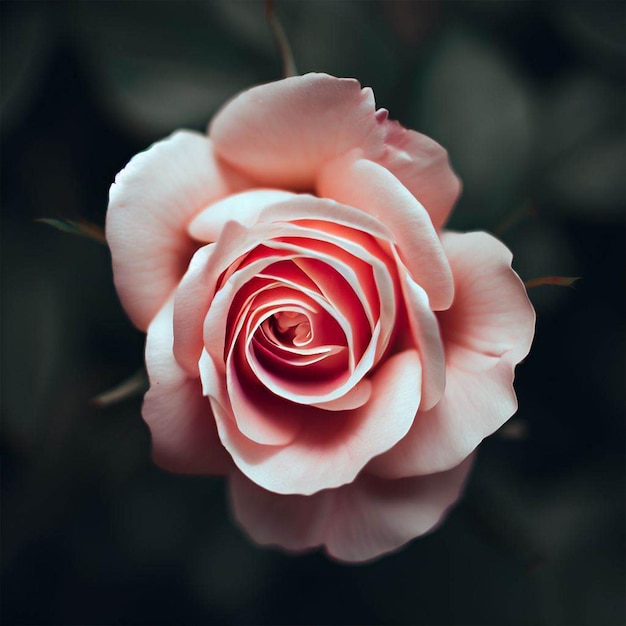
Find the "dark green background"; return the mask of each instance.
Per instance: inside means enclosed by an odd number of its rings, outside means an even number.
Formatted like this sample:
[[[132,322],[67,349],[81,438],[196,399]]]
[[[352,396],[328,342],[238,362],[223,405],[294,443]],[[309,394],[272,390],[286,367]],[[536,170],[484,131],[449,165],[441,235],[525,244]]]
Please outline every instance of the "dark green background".
[[[534,213],[502,236],[515,253],[515,267],[524,279],[553,274],[583,276],[574,290],[542,287],[530,293],[539,315],[534,349],[518,370],[519,424],[528,436],[515,440],[498,433],[483,444],[464,500],[437,532],[370,566],[339,566],[318,553],[298,558],[252,546],[231,521],[222,479],[168,475],[149,461],[149,433],[140,416],[140,398],[102,411],[90,405],[89,399],[133,373],[142,363],[143,336],[132,328],[116,300],[107,248],[34,222],[35,217],[84,217],[103,224],[110,182],[132,155],[180,126],[202,130],[219,105],[239,90],[280,76],[280,64],[259,2],[228,0],[209,2],[2,2],[2,621],[6,624],[495,624],[624,624],[624,221],[625,196],[624,2],[277,2],[277,7],[292,41],[299,68],[357,77],[395,117],[443,142],[465,184],[451,225],[460,228],[496,228],[508,215],[530,207]]]

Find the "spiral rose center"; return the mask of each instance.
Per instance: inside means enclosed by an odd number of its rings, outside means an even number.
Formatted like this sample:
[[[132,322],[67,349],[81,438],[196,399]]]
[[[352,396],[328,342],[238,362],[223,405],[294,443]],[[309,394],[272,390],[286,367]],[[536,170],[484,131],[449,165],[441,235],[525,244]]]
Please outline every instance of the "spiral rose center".
[[[269,322],[274,332],[274,336],[284,344],[291,344],[295,346],[303,346],[307,344],[311,341],[312,337],[311,325],[309,319],[302,313],[291,311],[280,311],[272,316]]]

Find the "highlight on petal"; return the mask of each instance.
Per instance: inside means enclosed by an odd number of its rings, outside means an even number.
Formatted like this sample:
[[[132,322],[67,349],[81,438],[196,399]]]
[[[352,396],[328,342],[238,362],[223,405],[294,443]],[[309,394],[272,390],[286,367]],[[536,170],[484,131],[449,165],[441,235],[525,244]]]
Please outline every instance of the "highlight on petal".
[[[257,222],[259,214],[265,207],[297,197],[293,193],[276,189],[253,189],[229,196],[212,204],[198,214],[191,222],[188,229],[189,233],[193,238],[206,242],[216,241],[219,237],[226,222],[230,220],[235,221],[245,226],[250,226]]]
[[[172,353],[173,335],[173,300],[169,300],[149,326],[146,344],[146,362],[151,386],[145,397],[142,410],[143,416],[151,431],[153,458],[156,464],[171,472],[201,474],[225,474],[232,466],[232,462],[219,440],[210,403],[203,395],[199,380],[189,378],[176,362]]]
[[[442,228],[461,192],[461,182],[451,167],[447,152],[444,148],[432,139],[415,131],[403,128],[398,122],[387,119],[385,109],[380,109],[377,115],[385,129],[385,147],[382,157],[365,153],[367,157],[375,161],[393,173],[427,210],[436,229]]]
[[[192,218],[207,205],[233,191],[227,172],[215,158],[210,140],[202,135],[187,131],[178,131],[169,137],[154,144],[144,152],[135,156],[117,176],[110,190],[106,224],[106,238],[111,250],[115,285],[123,306],[136,326],[144,330],[173,291],[184,273],[192,253],[196,246],[187,233],[187,227]]]
[[[221,110],[212,121],[209,132],[218,153],[222,158],[262,184],[290,189],[312,189],[317,172],[323,164],[353,148],[364,148],[382,145],[384,130],[376,121],[374,114],[374,99],[371,89],[361,89],[357,80],[336,78],[325,74],[310,73],[255,87],[238,95]]]
[[[422,401],[420,411],[431,409],[441,398],[446,384],[446,364],[444,348],[436,315],[431,310],[426,292],[400,267],[400,281],[408,318],[409,327],[415,344],[419,351],[423,370]]]
[[[289,445],[283,447],[259,445],[242,435],[235,424],[226,393],[220,398],[215,394],[211,396],[221,441],[243,473],[260,486],[277,493],[309,495],[323,489],[335,488],[352,481],[370,459],[388,449],[403,437],[411,426],[420,402],[421,370],[419,357],[413,349],[393,356],[383,363],[370,378],[372,386],[371,398],[365,405],[352,411],[322,412],[318,409],[296,404],[288,405],[283,399],[278,403],[270,393],[257,405],[270,416],[277,410],[298,412],[303,418],[301,431]],[[213,388],[220,389],[214,378],[205,388],[205,393],[211,393]]]
[[[230,474],[231,501],[238,522],[254,541],[260,544],[280,547],[297,552],[322,546],[332,558],[346,562],[362,562],[374,559],[399,548],[410,540],[434,530],[460,495],[473,461],[471,456],[458,466],[446,472],[397,480],[387,480],[364,474],[359,475],[353,483],[331,490],[321,491],[311,496],[274,494],[260,487],[236,471]]]
[[[454,286],[449,265],[430,217],[418,200],[384,167],[366,159],[354,159],[349,155],[328,164],[321,172],[317,184],[318,193],[322,196],[331,198],[343,204],[358,208],[379,220],[391,230],[400,255],[413,278],[428,294],[431,306],[435,311],[449,308],[454,295]]]

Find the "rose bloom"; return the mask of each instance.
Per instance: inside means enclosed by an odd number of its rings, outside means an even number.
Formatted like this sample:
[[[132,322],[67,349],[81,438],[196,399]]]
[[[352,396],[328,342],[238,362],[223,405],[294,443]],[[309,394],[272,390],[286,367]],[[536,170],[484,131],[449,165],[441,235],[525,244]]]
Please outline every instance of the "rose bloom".
[[[343,561],[368,561],[432,530],[459,496],[470,468],[473,449],[515,412],[514,369],[530,350],[535,316],[522,282],[511,268],[511,252],[486,232],[457,233],[442,230],[461,189],[443,148],[429,138],[389,120],[386,109],[376,110],[372,91],[353,80],[312,73],[255,87],[235,97],[213,119],[207,135],[180,130],[132,159],[112,184],[105,231],[112,255],[115,284],[125,310],[138,328],[147,331],[146,362],[151,385],[143,403],[143,416],[151,431],[154,461],[164,469],[179,473],[227,475],[235,518],[256,542],[299,551],[323,545],[330,556]]]

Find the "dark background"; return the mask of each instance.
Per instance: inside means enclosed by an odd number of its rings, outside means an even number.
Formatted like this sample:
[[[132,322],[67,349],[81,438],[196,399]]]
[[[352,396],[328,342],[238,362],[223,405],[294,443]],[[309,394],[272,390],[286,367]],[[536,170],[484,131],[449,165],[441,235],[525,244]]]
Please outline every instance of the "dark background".
[[[110,182],[132,155],[180,126],[202,130],[219,105],[244,87],[280,77],[280,63],[259,2],[227,0],[203,2],[2,2],[2,621],[6,624],[496,624],[624,624],[624,381],[625,35],[623,2],[278,2],[277,8],[292,42],[300,72],[315,70],[359,78],[395,117],[443,142],[465,184],[452,226],[495,230],[512,214],[522,218],[500,235],[515,253],[515,267],[524,279],[548,275],[583,276],[574,289],[541,286],[530,293],[539,314],[534,349],[518,370],[519,411],[513,423],[483,443],[464,499],[437,532],[414,542],[400,552],[365,566],[341,566],[316,553],[297,558],[251,545],[231,520],[222,479],[168,475],[150,464],[148,430],[140,418],[140,397],[100,411],[89,400],[135,372],[142,364],[143,335],[132,328],[116,300],[107,248],[33,221],[39,217],[82,217],[103,224]]]

